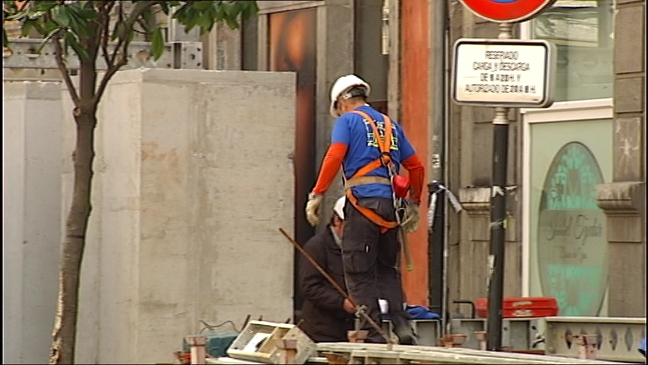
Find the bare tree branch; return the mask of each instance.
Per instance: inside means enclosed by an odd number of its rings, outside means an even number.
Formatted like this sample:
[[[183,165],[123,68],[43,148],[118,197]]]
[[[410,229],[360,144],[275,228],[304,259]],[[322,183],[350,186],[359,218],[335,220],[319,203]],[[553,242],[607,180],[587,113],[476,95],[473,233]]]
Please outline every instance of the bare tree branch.
[[[103,34],[103,23],[99,16],[96,20],[92,20],[90,24],[93,30],[93,38],[91,43],[92,47],[90,50],[90,59],[96,60],[101,44],[101,38]]]
[[[133,29],[132,32],[142,35],[146,35],[145,36],[149,34],[149,33],[135,29]]]
[[[103,76],[100,83],[93,100],[94,105],[97,105],[105,91],[107,85],[110,80],[116,73],[122,67],[127,64],[127,58],[123,57],[116,64],[109,68],[107,70]]]
[[[110,13],[114,6],[115,2],[110,2],[108,6],[103,9],[104,18],[103,21],[103,33],[101,39],[100,46],[101,44],[102,55],[108,69],[113,66],[109,57],[108,45],[110,38]]]
[[[127,56],[128,48],[130,44],[130,35],[133,29],[134,24],[142,13],[148,8],[156,4],[156,1],[138,1],[124,22],[124,33],[116,46],[111,59],[113,67],[108,68],[106,72],[103,76],[94,98],[93,103],[97,105],[102,96],[109,81],[120,68],[127,64],[128,60]],[[120,53],[120,47],[122,56],[116,64],[114,62],[118,53]]]
[[[67,66],[63,57],[63,48],[60,42],[60,36],[56,34],[52,39],[55,49],[55,58],[58,68],[67,87],[75,107],[80,107],[80,100],[78,92],[71,79]]]
[[[17,4],[18,11],[22,11],[22,10],[26,9],[26,8],[31,0],[24,0],[24,1],[19,4],[19,5]]]
[[[125,37],[123,36],[119,38],[117,44],[113,53],[110,58],[110,64],[114,64],[117,56],[118,55],[118,51],[121,45],[121,43],[125,41]],[[115,32],[117,32],[117,27],[122,24],[124,15],[123,6],[123,2],[120,1],[119,3],[118,20],[115,25]]]

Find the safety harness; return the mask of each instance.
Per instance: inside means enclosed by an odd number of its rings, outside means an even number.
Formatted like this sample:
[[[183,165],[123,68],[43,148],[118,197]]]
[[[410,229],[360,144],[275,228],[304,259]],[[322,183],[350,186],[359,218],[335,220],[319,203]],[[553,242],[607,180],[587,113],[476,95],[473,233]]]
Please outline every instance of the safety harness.
[[[345,194],[349,202],[362,214],[373,223],[381,227],[381,232],[385,232],[400,225],[399,213],[398,211],[401,207],[401,199],[394,194],[394,178],[397,174],[391,156],[390,152],[392,136],[392,124],[390,118],[382,113],[384,124],[384,136],[381,138],[375,122],[367,113],[357,110],[351,111],[363,117],[371,127],[380,151],[380,156],[376,159],[362,167],[352,176],[348,179],[345,179]],[[358,204],[358,200],[353,194],[351,188],[355,186],[364,185],[374,183],[390,185],[392,188],[392,195],[396,212],[397,221],[388,221],[372,210]],[[389,178],[373,176],[367,176],[367,174],[382,166],[388,169]]]

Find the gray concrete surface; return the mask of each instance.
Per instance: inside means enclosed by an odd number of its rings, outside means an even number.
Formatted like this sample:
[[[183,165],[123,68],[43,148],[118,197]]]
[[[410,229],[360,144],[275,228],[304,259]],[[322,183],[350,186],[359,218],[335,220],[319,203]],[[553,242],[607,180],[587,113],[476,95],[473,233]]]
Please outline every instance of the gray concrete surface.
[[[56,306],[58,283],[58,260],[61,235],[61,202],[60,198],[61,180],[61,103],[60,84],[47,82],[4,82],[3,102],[3,269],[3,363],[47,363]]]
[[[293,249],[278,231],[279,226],[292,233],[293,209],[293,165],[295,82],[294,73],[285,73],[139,69],[120,72],[111,83],[100,106],[93,200],[94,208],[89,227],[87,256],[83,269],[77,363],[149,363],[174,361],[173,351],[180,350],[183,336],[202,330],[199,319],[215,325],[231,319],[241,328],[246,315],[282,322],[292,316],[292,287]],[[64,201],[70,202],[71,162],[66,162],[64,173]],[[72,146],[72,120],[65,121],[66,135],[64,156],[69,156]]]

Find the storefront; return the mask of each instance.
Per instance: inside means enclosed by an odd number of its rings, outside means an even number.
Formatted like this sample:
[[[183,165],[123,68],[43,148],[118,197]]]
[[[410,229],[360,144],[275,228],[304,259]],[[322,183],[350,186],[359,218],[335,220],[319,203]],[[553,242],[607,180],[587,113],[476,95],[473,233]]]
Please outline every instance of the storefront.
[[[535,19],[521,25],[522,39],[545,39],[556,45],[557,53],[555,102],[550,108],[522,110],[523,152],[522,175],[523,179],[522,220],[523,271],[522,294],[526,296],[549,296],[557,299],[562,316],[603,316],[607,314],[606,299],[608,280],[608,261],[607,222],[604,212],[597,206],[597,186],[612,181],[613,151],[613,89],[614,1],[559,1],[551,8]]]

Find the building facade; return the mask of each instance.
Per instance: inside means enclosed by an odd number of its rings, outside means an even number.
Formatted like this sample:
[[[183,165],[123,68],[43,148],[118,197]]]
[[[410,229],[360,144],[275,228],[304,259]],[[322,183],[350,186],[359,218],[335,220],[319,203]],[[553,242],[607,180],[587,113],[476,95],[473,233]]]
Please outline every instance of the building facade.
[[[559,1],[533,20],[514,24],[512,37],[522,39],[545,39],[555,44],[557,52],[555,101],[549,108],[510,110],[504,296],[549,296],[557,298],[563,315],[590,316],[645,316],[645,45],[645,1],[621,0]],[[445,277],[446,303],[459,299],[474,299],[488,296],[487,282],[490,233],[490,196],[492,172],[492,107],[457,106],[449,97],[453,44],[459,38],[498,38],[498,25],[471,13],[460,1],[383,0],[328,0],[320,1],[262,1],[259,16],[245,23],[242,29],[239,67],[250,70],[297,70],[298,76],[297,156],[305,160],[296,163],[295,212],[301,211],[328,142],[332,120],[327,112],[330,86],[339,75],[355,73],[372,84],[370,103],[400,121],[428,168],[428,181],[441,181],[459,197],[464,209],[460,214],[446,206],[445,235],[434,235],[423,227],[409,238],[415,270],[402,272],[408,303],[430,305],[439,294],[438,277]],[[295,225],[298,240],[304,242],[313,232],[297,213]],[[449,304],[448,312],[467,312],[465,307]],[[339,184],[329,195],[328,206],[341,191]],[[448,254],[443,261],[436,257],[445,248]],[[295,309],[300,307],[297,293]],[[225,48],[226,41],[216,47]]]
[[[488,268],[494,108],[459,106],[450,99],[452,45],[459,38],[498,38],[498,25],[472,14],[459,0],[324,0],[316,1],[259,1],[260,13],[235,31],[221,24],[202,38],[204,68],[228,70],[296,71],[297,77],[296,93],[294,230],[297,241],[304,243],[315,233],[301,214],[328,144],[333,120],[328,113],[330,87],[337,77],[353,72],[373,85],[369,103],[401,123],[428,170],[427,180],[443,182],[460,200],[464,209],[459,214],[446,204],[444,218],[432,233],[423,225],[409,238],[415,269],[402,272],[407,302],[422,305],[437,304],[444,291],[449,312],[468,314],[467,308],[452,304],[453,300],[487,297]],[[552,7],[534,19],[513,25],[513,38],[548,40],[557,46],[555,101],[548,109],[512,109],[510,113],[504,296],[556,296],[563,315],[598,316],[645,316],[646,232],[645,46],[646,0],[557,0]],[[195,41],[201,38],[196,32],[186,34],[169,21],[168,41]],[[340,179],[326,196],[324,211],[328,211],[342,191]],[[299,317],[301,295],[295,281],[294,316]],[[428,193],[421,205],[429,204]]]

